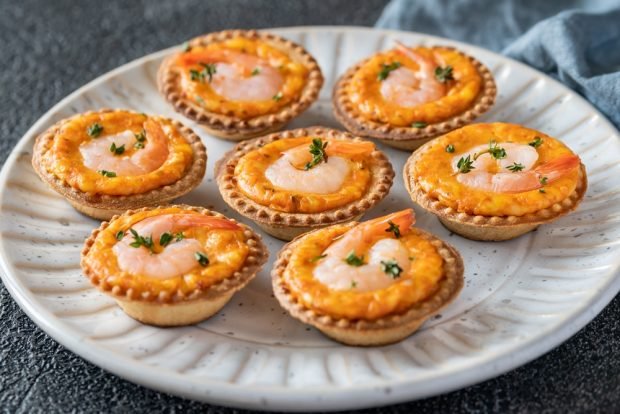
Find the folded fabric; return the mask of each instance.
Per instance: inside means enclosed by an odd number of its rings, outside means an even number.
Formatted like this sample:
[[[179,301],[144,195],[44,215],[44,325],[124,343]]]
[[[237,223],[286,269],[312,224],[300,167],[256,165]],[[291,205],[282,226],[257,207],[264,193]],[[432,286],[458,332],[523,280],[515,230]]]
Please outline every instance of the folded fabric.
[[[391,0],[375,26],[429,33],[483,46],[522,61],[554,77],[582,95],[601,110],[620,129],[620,1],[601,0],[587,1],[557,1],[510,0],[506,1],[476,0],[453,1],[449,0]]]

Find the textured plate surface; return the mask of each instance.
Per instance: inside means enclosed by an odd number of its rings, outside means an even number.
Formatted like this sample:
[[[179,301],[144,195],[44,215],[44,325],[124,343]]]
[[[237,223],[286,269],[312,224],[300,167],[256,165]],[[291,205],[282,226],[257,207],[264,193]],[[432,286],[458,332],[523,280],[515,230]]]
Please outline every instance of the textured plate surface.
[[[66,347],[94,363],[129,380],[170,393],[223,405],[260,409],[301,410],[333,410],[389,404],[442,393],[490,378],[531,360],[561,343],[592,319],[620,290],[619,266],[620,216],[617,206],[620,201],[620,143],[617,130],[586,101],[557,82],[521,64],[476,47],[420,34],[355,28],[318,27],[272,30],[303,45],[317,58],[327,80],[317,104],[288,127],[320,125],[339,127],[331,115],[330,93],[335,80],[349,66],[372,53],[391,47],[396,39],[412,44],[452,44],[477,57],[493,71],[499,87],[498,103],[480,121],[508,121],[535,128],[562,139],[581,156],[589,173],[590,189],[577,212],[518,239],[500,243],[473,242],[448,233],[434,217],[418,210],[418,226],[450,242],[464,255],[467,283],[458,300],[404,342],[386,347],[362,349],[340,346],[284,314],[271,293],[269,269],[282,243],[266,235],[265,239],[273,256],[263,272],[213,319],[192,327],[161,329],[142,325],[126,316],[110,299],[91,287],[79,270],[79,256],[83,240],[98,223],[79,214],[40,181],[29,164],[34,137],[56,121],[79,112],[106,107],[121,107],[176,118],[196,129],[209,149],[208,173],[203,185],[180,201],[214,208],[235,217],[223,202],[212,179],[214,162],[233,145],[202,132],[194,123],[178,115],[157,93],[154,76],[162,58],[178,49],[170,49],[136,60],[95,80],[64,99],[39,120],[21,140],[0,174],[0,253],[5,285],[20,305],[37,324]],[[367,218],[411,206],[400,175],[407,153],[384,148],[398,173],[391,193]]]

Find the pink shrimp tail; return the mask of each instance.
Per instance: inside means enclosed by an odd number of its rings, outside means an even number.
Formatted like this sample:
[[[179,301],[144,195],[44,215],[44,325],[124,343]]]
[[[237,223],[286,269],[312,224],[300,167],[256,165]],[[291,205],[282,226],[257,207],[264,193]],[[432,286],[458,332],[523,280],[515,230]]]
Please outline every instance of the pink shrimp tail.
[[[546,177],[548,182],[554,181],[571,172],[579,166],[581,161],[577,155],[571,154],[566,154],[541,165],[534,170],[541,177]]]
[[[369,243],[373,236],[380,234],[384,234],[389,228],[391,223],[395,224],[399,229],[401,234],[406,234],[415,222],[415,214],[413,209],[406,209],[362,223],[363,228],[369,230],[363,232],[362,236],[365,242]]]

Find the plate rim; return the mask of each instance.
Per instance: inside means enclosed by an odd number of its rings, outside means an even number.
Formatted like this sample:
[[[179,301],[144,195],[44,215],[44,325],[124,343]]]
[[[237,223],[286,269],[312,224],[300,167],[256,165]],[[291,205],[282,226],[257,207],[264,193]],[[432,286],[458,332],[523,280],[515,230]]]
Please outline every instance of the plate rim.
[[[313,403],[313,409],[331,410],[355,409],[406,402],[441,394],[464,388],[501,375],[544,355],[574,335],[599,314],[620,291],[620,271],[616,267],[615,274],[599,290],[581,312],[569,314],[565,320],[539,338],[535,337],[519,344],[519,348],[510,354],[508,359],[506,351],[476,366],[475,372],[464,367],[449,377],[429,380],[430,385],[418,384],[418,391],[412,399],[408,385],[415,381],[412,377],[390,381],[389,385],[362,384],[344,388],[321,386],[292,392],[290,387],[277,387],[258,385],[243,385],[244,393],[238,393],[240,385],[216,380],[187,376],[177,372],[167,372],[163,376],[159,368],[147,365],[99,346],[93,347],[89,346],[90,339],[82,337],[78,330],[54,315],[40,302],[34,301],[28,296],[29,289],[16,277],[10,275],[15,272],[6,256],[3,236],[0,232],[0,275],[8,291],[20,307],[36,325],[67,349],[108,372],[130,381],[159,391],[209,403],[232,407],[266,410],[274,409],[294,411],[304,411],[305,403]],[[598,109],[579,94],[548,75],[513,59],[475,45],[423,33],[358,26],[291,26],[260,29],[267,31],[277,31],[284,34],[290,33],[326,31],[349,32],[373,32],[384,35],[415,35],[439,44],[450,44],[492,54],[501,60],[507,60],[521,70],[530,71],[568,92],[581,103],[587,105],[615,135],[618,140],[620,134],[614,125]],[[49,109],[27,130],[11,151],[0,172],[0,188],[4,187],[9,175],[28,143],[39,129],[44,125],[68,102],[87,91],[121,73],[167,55],[181,47],[176,45],[146,55],[130,61],[94,78],[69,94]],[[213,393],[200,395],[194,384],[199,384],[205,389],[208,385]],[[436,385],[438,381],[443,382],[438,393]],[[0,192],[0,206],[5,194]]]

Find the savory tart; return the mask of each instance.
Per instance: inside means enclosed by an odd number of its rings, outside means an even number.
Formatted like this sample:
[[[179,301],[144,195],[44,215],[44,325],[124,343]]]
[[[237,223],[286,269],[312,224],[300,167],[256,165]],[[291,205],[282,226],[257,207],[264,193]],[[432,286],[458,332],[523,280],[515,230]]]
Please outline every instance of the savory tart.
[[[496,87],[492,74],[482,63],[460,51],[450,47],[409,47],[399,43],[396,48],[376,54],[350,68],[336,83],[333,95],[334,115],[349,131],[356,135],[377,138],[387,144],[400,149],[414,149],[430,139],[468,123],[488,110],[495,101]]]
[[[199,137],[189,128],[177,121],[130,111],[105,109],[81,114],[60,121],[37,137],[33,151],[32,165],[43,181],[69,201],[78,211],[97,219],[108,219],[129,209],[164,204],[187,193],[200,184],[205,172],[207,156],[206,150]]]
[[[347,133],[320,127],[311,127],[277,133],[239,144],[216,164],[216,177],[220,191],[225,201],[238,212],[254,221],[269,234],[284,240],[290,240],[300,234],[317,228],[357,219],[386,196],[392,184],[394,172],[387,158],[373,143],[356,138]]]
[[[247,285],[255,276],[267,259],[268,253],[259,236],[247,226],[207,209],[182,205],[174,205],[168,207],[146,208],[128,212],[100,225],[86,241],[81,255],[81,266],[84,273],[97,288],[114,298],[120,307],[131,317],[141,322],[159,326],[177,326],[197,323],[213,315],[229,301],[235,292]]]
[[[303,112],[317,99],[323,80],[320,69],[314,58],[298,44],[267,32],[229,30],[205,35],[190,40],[181,52],[173,55],[163,62],[158,73],[158,86],[160,91],[176,110],[199,123],[211,134],[226,139],[237,141],[254,137],[278,130],[289,121]]]
[[[413,200],[423,208],[436,215],[447,228],[469,239],[499,241],[517,237],[574,210],[583,198],[587,188],[587,181],[585,167],[577,156],[563,143],[539,131],[512,124],[501,123],[471,125],[451,132],[426,144],[413,153],[405,165],[404,176],[405,184]]]
[[[361,223],[338,224],[302,235],[283,247],[272,270],[272,282],[276,298],[293,317],[313,326],[335,340],[350,345],[366,346],[383,345],[399,341],[413,333],[427,319],[455,298],[463,285],[463,261],[456,250],[427,232],[412,227],[414,220],[413,210],[409,209]]]

